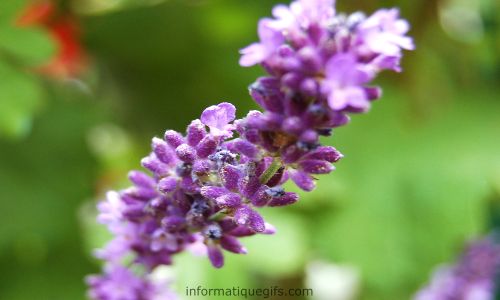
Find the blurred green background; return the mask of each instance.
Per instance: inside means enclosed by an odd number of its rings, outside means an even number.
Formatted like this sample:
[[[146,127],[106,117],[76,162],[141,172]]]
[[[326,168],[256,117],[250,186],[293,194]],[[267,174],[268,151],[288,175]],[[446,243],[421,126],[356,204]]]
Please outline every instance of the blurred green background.
[[[175,278],[174,287],[183,298],[185,286],[221,287],[314,287],[316,299],[341,300],[392,300],[407,299],[426,282],[435,265],[453,261],[465,241],[487,232],[489,202],[500,195],[500,5],[497,0],[434,0],[410,1],[347,0],[338,2],[338,10],[348,12],[359,10],[371,12],[380,7],[398,6],[412,25],[417,51],[405,55],[402,74],[384,73],[378,81],[384,88],[384,97],[374,104],[370,114],[353,116],[351,125],[339,129],[323,142],[335,146],[346,155],[333,174],[321,177],[316,191],[302,195],[301,201],[292,207],[264,210],[264,216],[279,229],[275,236],[252,237],[245,241],[250,251],[246,256],[229,255],[226,266],[221,270],[211,268],[207,259],[186,254],[177,257],[171,272]],[[86,71],[75,78],[53,79],[31,70],[54,56],[57,47],[44,27],[18,28],[12,22],[28,3],[21,0],[0,1],[0,300],[64,300],[85,298],[84,276],[99,271],[99,262],[91,258],[92,250],[103,245],[109,237],[103,228],[95,223],[95,204],[107,190],[126,186],[126,171],[138,167],[140,159],[148,153],[151,136],[160,135],[168,128],[181,130],[207,106],[223,101],[234,102],[241,117],[256,106],[247,94],[247,86],[264,72],[259,68],[244,69],[238,66],[238,50],[256,39],[256,25],[259,18],[270,15],[271,8],[280,1],[190,0],[153,1],[135,0],[86,0],[57,2],[61,13],[71,13],[79,20],[83,46],[90,58]],[[325,287],[333,293],[321,298]]]

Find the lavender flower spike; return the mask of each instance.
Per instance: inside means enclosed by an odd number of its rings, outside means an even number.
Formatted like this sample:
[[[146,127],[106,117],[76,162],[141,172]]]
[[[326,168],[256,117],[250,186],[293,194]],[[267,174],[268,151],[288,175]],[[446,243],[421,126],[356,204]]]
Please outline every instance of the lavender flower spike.
[[[264,207],[279,207],[293,204],[300,199],[296,193],[286,191],[283,186],[290,179],[303,190],[310,191],[314,189],[318,175],[330,173],[343,155],[333,147],[320,145],[318,137],[330,135],[333,128],[346,124],[349,120],[348,113],[367,111],[371,101],[381,96],[381,90],[368,84],[384,69],[398,70],[402,49],[413,49],[412,40],[404,35],[408,29],[407,22],[399,19],[397,10],[382,10],[367,18],[358,13],[350,16],[336,15],[332,0],[296,0],[289,7],[280,5],[273,10],[274,19],[266,18],[259,22],[259,41],[242,50],[241,65],[246,66],[261,64],[269,74],[250,85],[250,94],[263,111],[250,111],[245,118],[236,120],[236,107],[226,102],[211,106],[204,110],[199,119],[193,120],[187,127],[185,134],[168,129],[162,138],[152,138],[152,152],[141,161],[142,166],[150,172],[133,171],[128,175],[133,186],[117,192],[109,192],[106,200],[98,205],[100,222],[107,225],[114,237],[104,248],[96,251],[96,256],[107,262],[103,275],[89,277],[90,297],[95,300],[161,300],[160,294],[170,295],[169,290],[160,292],[148,278],[159,266],[170,265],[175,255],[186,250],[204,254],[215,268],[223,267],[225,253],[246,254],[247,250],[241,242],[241,238],[259,234],[271,234],[276,231],[258,212]],[[138,274],[129,270],[141,270],[143,274]]]
[[[414,300],[438,300],[445,299],[468,300],[491,300],[495,299],[495,277],[500,267],[500,245],[495,242],[493,236],[475,242],[468,246],[458,263],[454,266],[443,267],[437,270],[430,284],[415,296]]]

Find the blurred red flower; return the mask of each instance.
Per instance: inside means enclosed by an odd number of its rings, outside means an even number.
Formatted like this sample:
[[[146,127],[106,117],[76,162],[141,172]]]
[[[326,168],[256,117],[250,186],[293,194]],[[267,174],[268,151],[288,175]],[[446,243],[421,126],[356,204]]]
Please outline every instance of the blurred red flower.
[[[39,26],[48,30],[56,45],[57,49],[53,58],[49,61],[36,68],[37,71],[50,77],[61,79],[72,77],[76,77],[84,71],[88,65],[88,58],[81,42],[81,34],[79,22],[76,17],[69,13],[60,11],[52,1],[43,0],[30,3],[21,13],[19,18],[16,21],[16,25],[22,27],[35,26]]]

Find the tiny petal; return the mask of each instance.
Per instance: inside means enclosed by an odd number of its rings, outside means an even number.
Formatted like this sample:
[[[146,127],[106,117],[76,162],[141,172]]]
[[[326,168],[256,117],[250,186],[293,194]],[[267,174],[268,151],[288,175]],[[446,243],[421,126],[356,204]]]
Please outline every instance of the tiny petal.
[[[217,105],[211,106],[204,110],[201,116],[201,122],[206,125],[210,127],[212,133],[217,136],[222,135],[227,136],[232,127],[227,125],[235,119],[235,115],[236,109],[231,103],[224,102]]]
[[[272,224],[265,222],[265,228],[264,232],[261,233],[265,234],[269,234],[267,235],[275,234],[276,232],[276,228]]]
[[[246,254],[247,250],[237,239],[232,236],[231,236],[226,235],[221,238],[221,244],[222,248],[228,251],[239,254]]]
[[[342,154],[333,147],[329,146],[321,146],[316,149],[305,155],[304,155],[302,159],[307,160],[324,160],[332,163],[335,162],[339,161],[343,156]]]
[[[218,247],[215,245],[207,245],[208,256],[211,263],[215,268],[221,268],[224,264],[224,258],[222,252],[219,247]]]
[[[284,195],[280,197],[274,197],[268,204],[268,206],[272,207],[283,206],[289,205],[295,203],[299,198],[297,194],[296,193],[288,192]]]
[[[315,187],[315,183],[312,177],[306,173],[301,171],[290,171],[289,173],[292,180],[298,187],[305,191],[312,191]]]
[[[230,233],[232,236],[239,237],[245,237],[252,236],[256,234],[256,232],[245,226],[237,226],[236,228],[230,231]]]
[[[299,164],[303,171],[304,171],[311,174],[327,174],[334,170],[334,167],[330,162],[322,160],[304,160],[299,163]]]

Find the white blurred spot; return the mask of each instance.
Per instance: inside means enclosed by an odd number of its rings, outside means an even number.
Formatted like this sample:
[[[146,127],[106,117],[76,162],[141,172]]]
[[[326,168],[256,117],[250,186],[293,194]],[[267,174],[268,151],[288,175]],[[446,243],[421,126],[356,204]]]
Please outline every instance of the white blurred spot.
[[[316,261],[309,264],[306,271],[306,287],[313,289],[313,296],[309,299],[318,300],[350,300],[355,299],[359,291],[360,279],[359,271],[355,267],[344,265],[338,265],[320,261]]]
[[[446,1],[442,1],[439,6],[439,19],[443,30],[452,38],[464,42],[473,44],[478,42],[484,37],[484,29],[480,11],[480,2],[477,0],[448,0]]]
[[[93,128],[88,132],[87,139],[88,144],[92,152],[101,158],[112,158],[125,153],[129,151],[131,147],[131,142],[126,132],[117,126],[112,124],[103,124]]]

